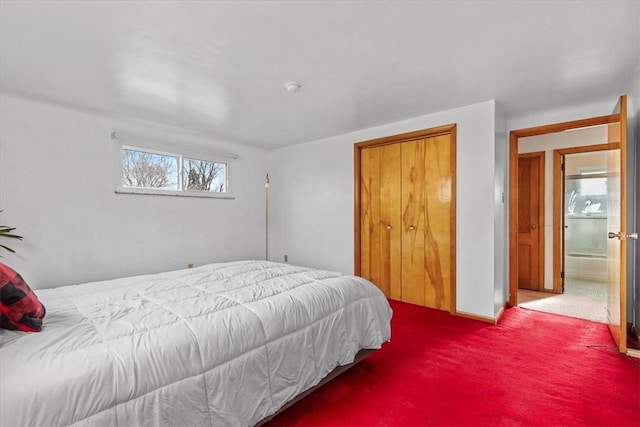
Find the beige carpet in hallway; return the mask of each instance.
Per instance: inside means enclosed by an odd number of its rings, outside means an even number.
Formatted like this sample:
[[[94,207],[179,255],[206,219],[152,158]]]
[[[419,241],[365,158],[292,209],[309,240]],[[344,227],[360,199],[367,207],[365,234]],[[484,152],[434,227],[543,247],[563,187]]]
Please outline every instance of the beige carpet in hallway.
[[[523,290],[518,290],[518,306],[523,308],[589,320],[604,323],[606,323],[606,300],[590,298],[585,296],[581,296],[564,294],[563,295]]]

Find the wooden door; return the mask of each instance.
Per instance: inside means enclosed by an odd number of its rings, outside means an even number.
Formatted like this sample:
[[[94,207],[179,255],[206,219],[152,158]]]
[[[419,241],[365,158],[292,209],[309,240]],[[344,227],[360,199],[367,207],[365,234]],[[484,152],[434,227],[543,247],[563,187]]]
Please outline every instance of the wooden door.
[[[401,198],[401,177],[400,144],[386,145],[366,148],[361,151],[360,166],[360,208],[361,246],[360,275],[376,284],[388,298],[401,300],[401,222],[400,218]]]
[[[405,142],[401,144],[402,172],[402,301],[438,309],[454,311],[451,292],[455,269],[452,256],[455,249],[455,230],[454,171],[452,164],[455,154],[450,134]]]
[[[607,253],[608,267],[607,312],[607,322],[612,335],[620,352],[626,353],[627,349],[626,300],[626,235],[626,153],[627,149],[626,132],[626,96],[621,96],[611,117],[611,121],[608,126],[608,144],[614,144],[619,143],[619,149],[608,150],[608,167],[609,175],[607,193],[607,224],[608,234]],[[619,169],[619,175],[615,174]]]
[[[543,290],[544,269],[544,152],[522,154],[518,156],[518,237],[517,241],[518,285],[519,289],[527,289],[537,291]]]

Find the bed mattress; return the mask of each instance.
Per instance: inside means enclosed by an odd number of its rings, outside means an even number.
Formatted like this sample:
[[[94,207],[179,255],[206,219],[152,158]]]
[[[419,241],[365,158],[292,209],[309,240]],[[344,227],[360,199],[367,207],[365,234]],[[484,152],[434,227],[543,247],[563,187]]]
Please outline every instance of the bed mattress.
[[[384,295],[372,284],[363,278],[332,272],[262,261],[239,261],[153,275],[140,276],[36,291],[47,310],[43,332],[30,334],[3,330],[0,343],[0,426],[104,425],[109,426],[158,425],[202,426],[252,425],[276,411],[295,396],[316,384],[337,366],[351,363],[358,350],[379,347],[390,338],[391,309]]]

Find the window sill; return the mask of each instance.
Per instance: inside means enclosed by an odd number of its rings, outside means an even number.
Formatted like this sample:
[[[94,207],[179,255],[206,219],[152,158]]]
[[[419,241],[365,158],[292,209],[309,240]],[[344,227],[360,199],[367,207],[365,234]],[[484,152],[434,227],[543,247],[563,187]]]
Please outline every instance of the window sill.
[[[130,188],[120,188],[115,190],[115,194],[128,194],[143,195],[166,196],[185,197],[200,198],[223,199],[235,199],[235,195],[228,193],[214,193],[190,191],[183,191],[161,190],[152,189]]]

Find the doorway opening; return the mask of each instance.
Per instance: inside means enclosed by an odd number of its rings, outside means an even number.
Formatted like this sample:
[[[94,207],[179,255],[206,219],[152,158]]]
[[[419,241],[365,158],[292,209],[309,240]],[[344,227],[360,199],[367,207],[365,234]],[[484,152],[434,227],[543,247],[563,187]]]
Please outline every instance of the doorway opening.
[[[607,257],[607,192],[611,180],[619,179],[619,170],[611,170],[607,163],[607,150],[617,148],[608,144],[593,144],[582,146],[553,149],[553,223],[553,244],[546,247],[549,257],[553,257],[553,275],[548,277],[553,283],[535,293],[519,290],[518,302],[521,307],[607,323],[607,282],[608,278]],[[579,137],[582,143],[592,143],[606,137],[606,129],[589,128],[581,131]],[[546,141],[547,148],[572,142],[577,135],[558,135],[553,139]]]
[[[607,323],[607,305],[606,194],[608,175],[606,150],[617,148],[607,143],[607,118],[601,117],[520,131],[521,135],[512,136],[512,149],[516,150],[518,166],[518,196],[510,210],[517,212],[516,259],[516,287],[512,285],[511,304],[527,308]],[[540,179],[525,178],[528,158],[540,158]],[[526,250],[529,233],[539,240],[540,250],[536,257]],[[535,278],[530,266],[538,266],[537,283],[523,281],[527,276]],[[523,185],[523,181],[527,183],[537,181],[543,183],[538,190],[523,191],[533,187],[531,183]],[[536,207],[540,220],[527,222],[521,219],[536,217]],[[539,200],[535,201],[531,196],[539,193]]]
[[[619,168],[618,178],[607,180],[607,268],[608,272],[606,310],[606,323],[618,349],[622,354],[627,352],[628,331],[634,331],[633,322],[627,323],[628,314],[627,299],[629,283],[627,271],[627,239],[637,240],[637,233],[627,229],[628,224],[627,217],[629,209],[627,198],[627,102],[626,95],[621,95],[610,115],[549,125],[511,131],[509,150],[509,186],[510,190],[509,211],[509,305],[514,306],[518,305],[518,286],[519,264],[517,257],[519,219],[518,214],[519,191],[516,184],[519,172],[518,157],[519,142],[526,137],[549,135],[561,133],[566,135],[568,130],[580,131],[606,124],[606,134],[605,144],[608,149],[607,153],[608,177],[611,178],[611,169]],[[545,273],[545,291],[552,290],[555,294],[563,282],[557,280],[557,274],[563,274],[563,257],[556,256],[561,247],[555,236],[561,236],[559,227],[563,222],[562,215],[556,217],[559,211],[554,209],[554,216],[551,227],[554,235],[552,264],[553,270],[550,287],[547,281],[549,273]],[[555,199],[563,197],[563,191],[558,195],[558,185],[554,185]],[[562,177],[554,170],[554,182],[562,182]],[[560,157],[555,153],[553,162]]]

